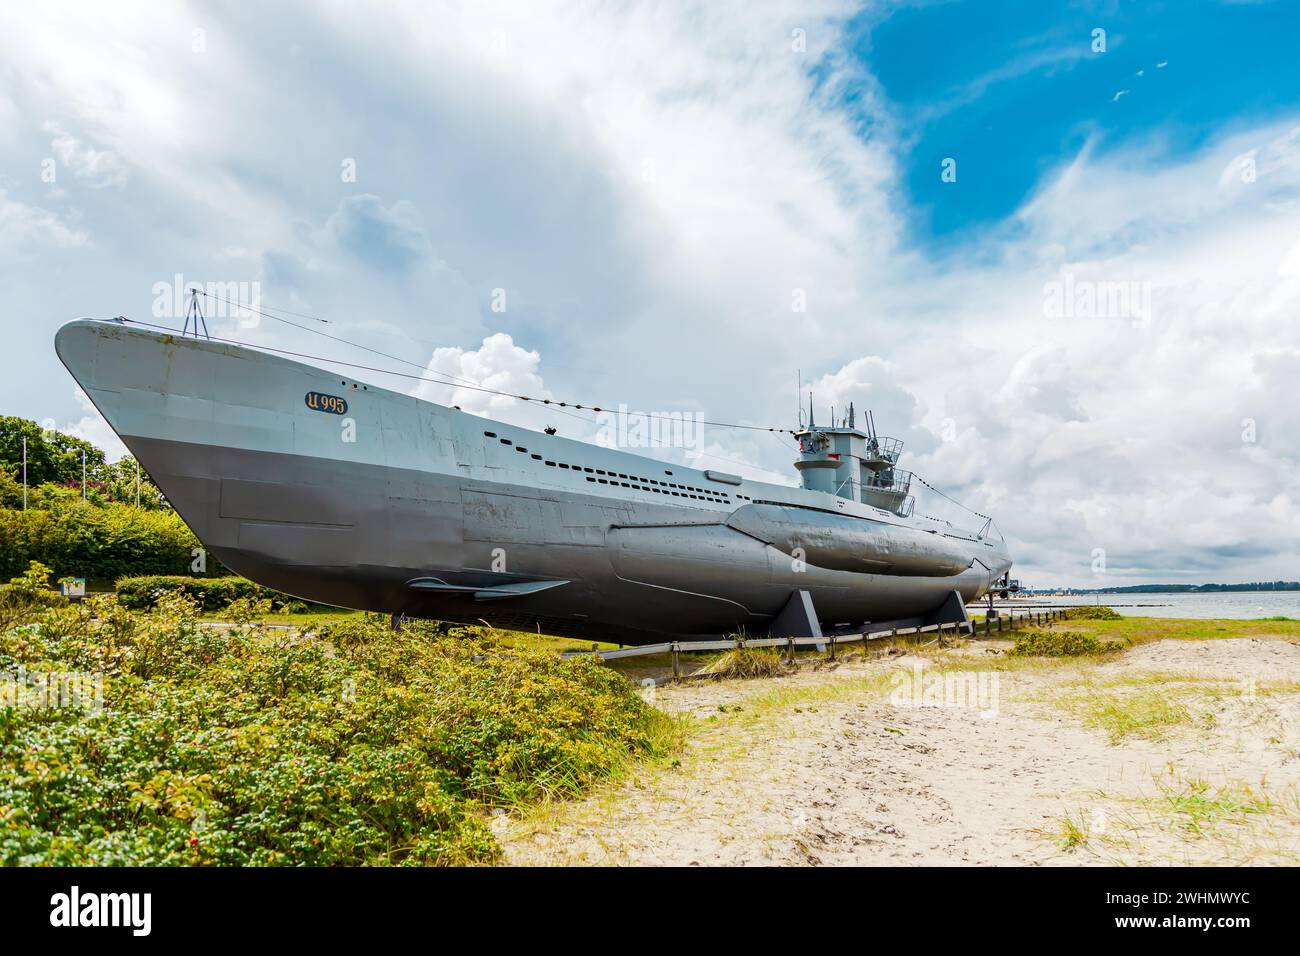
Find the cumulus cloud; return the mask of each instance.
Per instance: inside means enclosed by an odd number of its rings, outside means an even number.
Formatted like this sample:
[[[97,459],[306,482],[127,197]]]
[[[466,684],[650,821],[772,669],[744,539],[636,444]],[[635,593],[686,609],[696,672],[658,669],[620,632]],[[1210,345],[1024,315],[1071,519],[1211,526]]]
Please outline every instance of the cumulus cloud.
[[[435,349],[427,365],[427,381],[420,382],[413,392],[420,398],[459,408],[469,413],[508,419],[520,425],[540,413],[513,395],[545,400],[553,397],[539,374],[540,354],[517,346],[508,334],[496,333],[485,338],[479,348],[443,347]]]

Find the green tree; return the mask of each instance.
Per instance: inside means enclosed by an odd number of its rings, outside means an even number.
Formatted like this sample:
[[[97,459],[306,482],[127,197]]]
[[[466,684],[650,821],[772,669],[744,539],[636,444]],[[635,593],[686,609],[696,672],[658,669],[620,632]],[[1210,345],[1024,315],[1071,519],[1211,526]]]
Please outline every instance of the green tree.
[[[66,485],[75,488],[79,498],[82,475],[82,451],[86,451],[86,473],[88,498],[98,504],[114,501],[129,504],[136,503],[136,460],[128,455],[116,462],[108,462],[103,451],[86,441],[54,430],[45,430],[33,421],[11,416],[0,416],[0,503],[5,507],[21,507],[22,438],[27,437],[28,507],[50,507],[70,497],[59,490],[47,488],[38,491],[42,485]],[[140,471],[140,507],[153,510],[168,509],[170,505],[146,472]]]
[[[109,500],[130,504],[136,504],[137,476],[136,460],[132,456],[128,455],[106,466],[102,474],[103,487],[102,491]],[[171,509],[160,489],[142,468],[139,472],[139,506],[151,510]]]
[[[34,421],[12,416],[0,416],[0,464],[4,464],[11,475],[20,480],[23,457],[22,438],[27,438],[27,478],[29,486],[51,483],[80,483],[82,475],[82,451],[85,455],[87,480],[94,480],[102,477],[107,464],[104,452],[86,441],[54,430],[47,431]]]

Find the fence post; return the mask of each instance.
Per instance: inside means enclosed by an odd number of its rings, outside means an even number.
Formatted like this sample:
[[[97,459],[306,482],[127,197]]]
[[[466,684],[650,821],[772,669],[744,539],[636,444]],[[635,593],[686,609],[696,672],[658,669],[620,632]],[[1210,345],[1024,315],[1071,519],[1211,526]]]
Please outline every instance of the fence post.
[[[836,656],[836,638],[834,634],[829,637],[829,660],[835,660]]]
[[[787,662],[793,664],[795,661],[795,645],[793,636],[787,636],[787,644],[786,648]]]
[[[681,675],[680,655],[678,642],[674,641],[671,647],[672,664],[674,677],[678,679]]]

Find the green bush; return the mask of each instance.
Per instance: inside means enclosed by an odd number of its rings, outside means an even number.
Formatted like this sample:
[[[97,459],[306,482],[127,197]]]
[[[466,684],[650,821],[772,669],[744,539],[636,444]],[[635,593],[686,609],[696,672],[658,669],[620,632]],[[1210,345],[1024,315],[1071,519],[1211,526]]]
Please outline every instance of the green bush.
[[[0,630],[6,629],[38,609],[65,605],[68,601],[61,594],[50,587],[51,570],[37,562],[33,562],[21,576],[13,578],[7,585],[0,585]]]
[[[266,599],[277,593],[241,577],[205,578],[175,575],[146,575],[121,578],[114,584],[119,602],[128,609],[144,609],[152,607],[164,596],[179,594],[189,597],[204,611],[222,610],[240,598]]]
[[[1085,606],[1066,609],[1065,614],[1066,619],[1083,620],[1119,620],[1123,617],[1112,608],[1104,606]]]
[[[258,627],[221,629],[199,626],[193,600],[169,594],[148,614],[129,612],[108,595],[33,613],[27,622],[0,634],[0,672],[77,672],[102,675],[102,707],[83,702],[56,708],[0,707],[0,865],[361,865],[482,863],[496,860],[500,851],[486,823],[486,808],[578,792],[637,757],[666,753],[676,742],[676,723],[647,705],[627,680],[594,662],[504,647],[490,634],[474,629],[439,630],[416,622],[396,633],[373,621],[354,618],[311,635],[284,636]]]
[[[1032,629],[1015,633],[1014,646],[1008,653],[1013,656],[1044,656],[1053,657],[1099,655],[1118,651],[1122,645],[1117,642],[1103,642],[1091,635],[1080,633]]]
[[[203,611],[224,610],[238,600],[269,601],[271,609],[289,613],[305,613],[313,608],[321,608],[327,606],[303,601],[277,591],[259,585],[247,579],[235,576],[204,578],[174,575],[151,575],[121,578],[116,583],[116,591],[119,602],[125,607],[136,610],[154,607],[164,595],[181,594],[194,600]]]
[[[199,542],[177,514],[168,510],[137,509],[129,505],[112,503],[99,506],[74,499],[51,508],[0,509],[0,579],[19,575],[34,560],[52,568],[56,577],[73,576],[108,582],[124,575],[181,573],[189,569],[193,548],[199,547]]]

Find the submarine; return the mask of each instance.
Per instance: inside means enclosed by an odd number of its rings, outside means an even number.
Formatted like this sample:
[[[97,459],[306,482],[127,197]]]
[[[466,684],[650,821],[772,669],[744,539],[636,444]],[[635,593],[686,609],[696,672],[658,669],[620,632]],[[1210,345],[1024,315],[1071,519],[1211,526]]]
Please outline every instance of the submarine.
[[[876,435],[872,419],[859,429],[853,412],[827,426],[799,425],[798,486],[783,486],[710,469],[696,469],[484,418],[248,345],[119,320],[74,320],[59,328],[54,344],[61,362],[209,552],[226,567],[262,585],[314,602],[387,614],[636,645],[729,634],[800,636],[968,620],[966,604],[1005,587],[1012,560],[991,518],[976,532],[915,513],[909,474],[897,467],[902,442]]]

